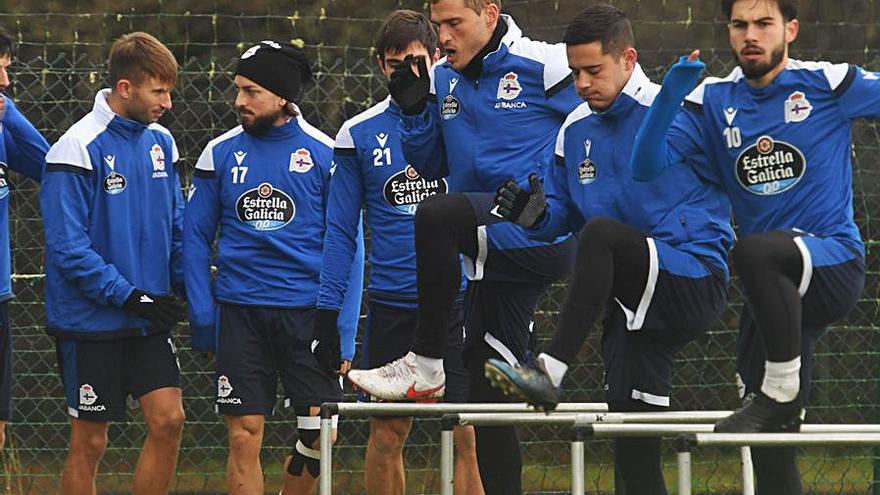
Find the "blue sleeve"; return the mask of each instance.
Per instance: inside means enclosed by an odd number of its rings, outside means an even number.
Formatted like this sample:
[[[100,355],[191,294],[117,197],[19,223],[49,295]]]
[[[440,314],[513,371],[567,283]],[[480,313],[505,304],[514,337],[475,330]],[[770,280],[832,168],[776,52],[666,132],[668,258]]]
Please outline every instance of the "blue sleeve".
[[[55,164],[49,163],[41,183],[40,199],[44,225],[47,256],[51,256],[58,263],[59,273],[77,287],[82,294],[102,305],[111,305],[121,307],[134,289],[133,285],[122,276],[114,265],[107,263],[99,253],[92,249],[89,227],[90,210],[95,192],[95,184],[91,170],[68,164]]]
[[[173,196],[173,216],[170,261],[170,268],[172,291],[181,298],[186,299],[186,292],[184,274],[183,245],[183,233],[184,225],[185,205],[180,184],[179,173],[179,162],[176,162],[172,165],[173,169],[173,183],[174,187]]]
[[[317,301],[317,308],[340,309],[350,280],[350,272],[353,268],[352,263],[357,257],[360,212],[363,200],[362,180],[358,160],[353,148],[337,148],[334,154],[335,171],[330,181],[330,190],[326,213],[326,231],[324,240],[320,283]]]
[[[530,239],[549,242],[570,233],[578,233],[583,226],[585,221],[570,195],[566,178],[565,162],[563,157],[556,155],[555,160],[556,165],[552,168],[544,182],[547,201],[547,209],[543,218],[531,228],[524,230]]]
[[[545,92],[547,100],[551,108],[560,114],[560,122],[564,121],[566,117],[580,105],[584,102],[577,94],[572,77],[570,75]]]
[[[669,166],[681,161],[681,156],[677,152],[677,148],[668,146],[667,142],[669,130],[679,111],[683,100],[694,86],[705,65],[699,60],[691,62],[687,61],[687,57],[681,57],[679,61],[671,67],[665,76],[661,90],[654,100],[641,125],[636,137],[631,157],[631,166],[633,178],[638,181],[650,181],[662,174]]]
[[[861,118],[880,119],[880,73],[869,72],[859,67],[851,65],[844,80],[833,90],[838,99],[839,107],[845,116],[850,119]]]
[[[199,168],[203,161],[211,160],[212,149],[206,149],[196,168],[188,195],[188,202],[185,209],[183,233],[183,270],[188,301],[189,319],[193,333],[194,342],[205,343],[214,339],[216,314],[211,285],[211,254],[220,219],[221,207],[220,203],[219,180],[211,162],[210,167]]]
[[[436,180],[449,175],[446,152],[442,132],[438,118],[439,112],[435,99],[429,99],[428,104],[421,114],[415,115],[403,115],[398,124],[398,130],[405,158],[419,173],[423,177],[429,180]]]
[[[46,140],[39,132],[24,116],[10,98],[0,94],[0,98],[5,98],[5,107],[2,117],[3,132],[2,133],[7,155],[7,163],[9,168],[34,180],[40,180],[49,146]]]
[[[358,221],[357,229],[356,248],[348,280],[348,284],[337,321],[340,336],[341,356],[343,360],[352,361],[355,351],[355,343],[362,299],[364,271],[364,256],[365,252],[362,221]]]

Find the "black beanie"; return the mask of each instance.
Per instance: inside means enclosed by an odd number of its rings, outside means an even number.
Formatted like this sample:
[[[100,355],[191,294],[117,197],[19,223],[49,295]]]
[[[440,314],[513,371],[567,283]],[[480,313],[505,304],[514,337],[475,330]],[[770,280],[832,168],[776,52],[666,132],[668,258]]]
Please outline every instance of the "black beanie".
[[[295,102],[299,94],[301,86],[311,80],[312,72],[309,62],[303,51],[291,44],[265,40],[251,47],[242,54],[235,71],[235,75],[241,75],[249,79],[280,97],[284,98],[290,102]]]

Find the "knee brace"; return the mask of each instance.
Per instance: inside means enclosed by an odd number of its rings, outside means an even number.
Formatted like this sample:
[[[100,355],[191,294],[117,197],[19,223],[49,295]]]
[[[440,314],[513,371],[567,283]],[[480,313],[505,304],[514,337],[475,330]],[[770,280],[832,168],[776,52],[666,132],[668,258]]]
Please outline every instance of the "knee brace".
[[[297,415],[297,425],[298,439],[291,453],[291,459],[286,471],[293,476],[302,476],[305,468],[314,479],[320,475],[320,450],[312,447],[320,437],[320,417],[308,415],[308,407],[301,408],[296,407],[295,411]],[[338,415],[333,415],[332,420],[332,428],[336,429],[338,421]]]

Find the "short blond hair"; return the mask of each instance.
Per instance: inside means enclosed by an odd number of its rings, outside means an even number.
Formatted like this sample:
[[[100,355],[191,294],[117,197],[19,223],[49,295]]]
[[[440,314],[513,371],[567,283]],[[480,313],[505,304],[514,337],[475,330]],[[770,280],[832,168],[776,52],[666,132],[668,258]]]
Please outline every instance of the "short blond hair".
[[[108,62],[108,66],[111,84],[114,88],[120,79],[127,79],[136,84],[142,84],[149,76],[164,83],[175,84],[179,66],[171,51],[155,37],[145,32],[134,32],[120,36],[111,47]]]

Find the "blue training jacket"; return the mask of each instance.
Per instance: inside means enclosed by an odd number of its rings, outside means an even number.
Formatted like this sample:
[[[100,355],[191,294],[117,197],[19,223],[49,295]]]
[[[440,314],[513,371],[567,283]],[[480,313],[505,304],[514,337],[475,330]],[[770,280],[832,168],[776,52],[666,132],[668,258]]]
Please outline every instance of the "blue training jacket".
[[[724,78],[707,78],[686,97],[681,96],[683,86],[677,81],[693,77],[700,67],[698,62],[688,62],[683,58],[667,73],[661,93],[669,95],[645,123],[651,130],[642,132],[633,156],[633,173],[637,178],[650,179],[687,157],[701,158],[688,160],[701,179],[719,186],[730,199],[739,229],[743,236],[775,230],[795,229],[816,236],[835,239],[852,249],[851,257],[864,256],[864,245],[854,219],[852,185],[852,139],[853,121],[858,118],[880,119],[880,75],[849,64],[791,60],[770,84],[762,88],[751,88],[739,66]],[[685,110],[670,118],[669,107],[680,103],[683,97]],[[833,260],[813,259],[814,264],[831,264]]]
[[[556,164],[548,191],[548,208],[542,221],[526,232],[539,239],[552,239],[569,232],[578,232],[590,218],[598,216],[609,217],[636,228],[649,236],[711,264],[727,276],[727,253],[734,241],[730,220],[730,204],[725,195],[714,185],[701,181],[693,169],[686,166],[675,167],[660,179],[649,183],[634,181],[630,168],[630,158],[635,136],[660,87],[649,80],[638,64],[631,77],[611,106],[605,112],[593,112],[586,101],[572,113],[560,129],[556,146]],[[668,268],[675,273],[675,267]],[[685,276],[689,273],[676,273]]]
[[[546,174],[545,165],[552,163],[556,135],[566,116],[582,102],[574,90],[564,44],[548,44],[523,37],[521,31],[509,16],[503,14],[499,22],[507,22],[507,31],[497,49],[484,57],[482,71],[477,80],[472,80],[455,70],[442,59],[432,67],[431,97],[426,109],[419,115],[404,115],[400,121],[399,130],[404,153],[411,164],[428,180],[449,176],[453,192],[494,192],[507,179],[511,177],[524,186],[530,173]],[[496,249],[510,249],[544,244],[529,239],[520,227],[512,223],[506,222],[493,226],[489,244]]]
[[[4,109],[0,116],[0,301],[5,301],[13,297],[11,281],[12,268],[10,247],[8,209],[9,205],[9,182],[8,169],[12,170],[38,181],[41,177],[46,155],[49,148],[47,141],[22,114],[10,98],[0,93],[0,100],[4,101]]]
[[[339,308],[342,302],[356,248],[355,234],[360,210],[364,208],[371,235],[369,292],[371,300],[402,307],[415,307],[417,294],[416,283],[416,257],[414,245],[414,220],[417,205],[430,195],[446,193],[449,187],[447,180],[442,178],[430,180],[422,177],[404,158],[396,128],[401,115],[399,106],[390,99],[386,99],[344,123],[337,136],[334,153],[336,171],[333,176],[327,215],[328,223],[318,302],[318,307]]]
[[[333,140],[312,126],[299,116],[258,136],[251,136],[240,125],[209,142],[196,165],[185,218],[184,253],[190,315],[194,340],[212,339],[217,334],[215,302],[243,305],[284,308],[310,308],[316,306],[325,230],[325,216],[332,165]],[[356,241],[360,252],[347,275],[348,287],[339,320],[343,358],[349,360],[353,357],[363,278],[363,241],[361,233]],[[211,286],[211,250],[217,236],[216,264],[218,271],[213,290]]]
[[[184,294],[181,248],[184,204],[177,169],[178,151],[170,132],[159,124],[148,125],[120,117],[106,103],[111,90],[105,89],[97,94],[93,110],[71,127],[48,151],[40,195],[46,240],[46,307],[49,333],[61,336],[98,339],[145,335],[166,330],[120,308],[135,288],[161,295]]]

